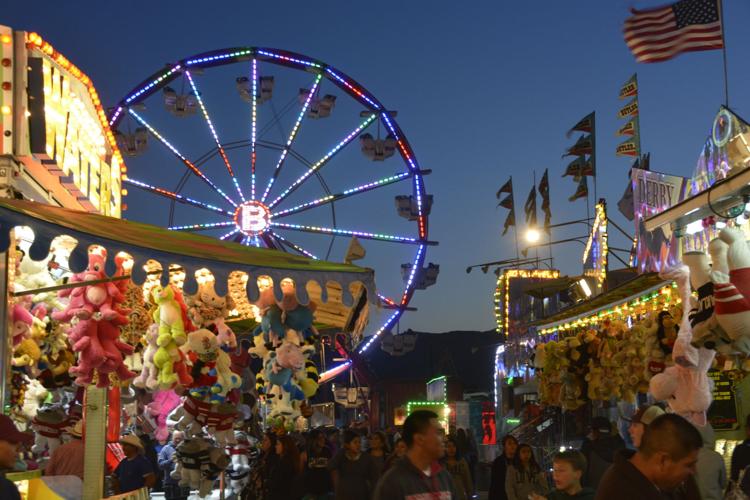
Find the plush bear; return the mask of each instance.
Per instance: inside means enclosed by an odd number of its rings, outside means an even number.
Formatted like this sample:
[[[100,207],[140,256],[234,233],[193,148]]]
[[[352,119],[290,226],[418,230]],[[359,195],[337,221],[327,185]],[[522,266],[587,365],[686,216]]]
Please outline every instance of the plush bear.
[[[193,381],[191,388],[191,396],[198,398],[206,398],[212,402],[217,404],[224,401],[229,391],[241,386],[241,379],[230,370],[231,362],[227,353],[220,349],[216,336],[208,330],[202,329],[188,334],[187,354],[192,366],[191,374]]]
[[[234,332],[225,322],[224,317],[220,317],[213,320],[208,326],[209,329],[216,334],[217,340],[220,348],[226,352],[236,349],[237,345],[237,340]]]
[[[227,295],[226,297],[220,297],[215,293],[214,280],[208,279],[199,280],[197,293],[186,298],[186,304],[188,308],[188,315],[191,321],[197,326],[205,328],[218,319],[223,319],[227,314],[230,309],[231,298]]]
[[[32,314],[19,304],[15,304],[12,310],[11,319],[13,323],[12,336],[12,340],[14,348],[12,361],[12,365],[18,367],[35,367],[42,355],[40,347],[32,337],[32,330],[35,318]]]
[[[211,447],[210,443],[204,438],[186,438],[176,449],[175,457],[176,465],[175,469],[171,474],[171,478],[179,480],[179,486],[188,486],[192,489],[197,489],[201,487],[201,482],[203,478],[203,472],[207,464],[210,460],[209,451]]]
[[[235,444],[228,448],[231,461],[231,466],[227,471],[230,481],[230,486],[235,495],[239,496],[248,483],[250,470],[249,455],[251,451],[251,446],[247,434],[241,431],[235,431]]]
[[[49,272],[49,264],[52,258],[51,255],[41,261],[34,261],[28,255],[24,255],[19,264],[19,273],[14,282],[16,291],[34,290],[52,287],[58,284]],[[57,296],[55,292],[41,292],[31,296],[33,303],[44,303],[51,309],[63,310],[66,306]]]
[[[26,383],[26,387],[23,395],[24,397],[20,414],[28,421],[32,421],[36,416],[40,407],[49,395],[49,391],[38,381],[34,379],[31,379],[24,375]]]
[[[720,240],[727,246],[726,253],[726,262],[719,261],[722,252],[719,248],[723,246],[719,242],[714,243],[717,260],[713,264],[711,275],[714,287],[715,306],[714,311],[718,324],[733,341],[736,347],[746,353],[750,353],[750,250],[745,240],[744,234],[741,230],[732,228],[723,228],[719,235]],[[728,268],[728,274],[723,271]]]
[[[223,449],[215,446],[209,449],[207,462],[203,468],[203,477],[200,484],[198,493],[202,498],[210,495],[212,491],[214,483],[220,475],[230,464],[230,458]]]
[[[151,390],[155,389],[159,384],[158,377],[159,371],[154,363],[154,357],[158,349],[157,340],[159,334],[157,325],[153,324],[148,327],[146,335],[147,342],[147,346],[143,356],[143,367],[141,373],[133,380],[133,385],[140,388],[147,388]]]
[[[61,443],[61,436],[64,428],[68,426],[68,419],[66,414],[62,407],[58,406],[44,408],[38,411],[36,417],[32,420],[32,425],[35,435],[35,442],[32,448],[32,452],[39,456],[46,451],[51,455],[54,451]]]
[[[238,414],[237,408],[232,404],[227,402],[217,405],[213,405],[207,419],[206,428],[210,436],[212,436],[218,445],[223,447],[227,447],[235,444],[234,423]]]

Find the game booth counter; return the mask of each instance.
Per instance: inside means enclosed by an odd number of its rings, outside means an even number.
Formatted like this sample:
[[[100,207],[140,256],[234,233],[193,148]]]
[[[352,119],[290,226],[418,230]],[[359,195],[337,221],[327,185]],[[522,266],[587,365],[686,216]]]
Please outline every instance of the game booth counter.
[[[197,437],[204,429],[221,448],[236,446],[235,424],[253,420],[253,407],[266,388],[274,395],[269,413],[274,425],[298,427],[303,402],[317,391],[318,374],[307,360],[315,349],[314,304],[329,302],[354,308],[357,294],[374,295],[373,272],[352,265],[328,263],[184,233],[175,233],[148,225],[21,200],[0,200],[0,246],[4,252],[7,307],[3,308],[10,334],[3,345],[4,408],[23,426],[38,431],[32,457],[43,464],[74,419],[85,418],[86,474],[94,478],[84,482],[84,498],[101,498],[105,454],[111,466],[121,458],[117,443],[121,431],[144,418],[138,406],[145,406],[156,435],[166,430],[166,415],[171,412],[176,426]],[[250,351],[264,361],[257,380],[267,377],[270,382],[248,383],[250,358],[243,355],[243,337],[251,341]],[[49,275],[48,264],[53,258],[63,276],[57,281],[50,277],[46,286],[37,286],[26,269],[34,265]],[[190,441],[208,449],[208,441],[198,438]],[[211,368],[207,375],[195,370],[196,365]],[[233,331],[237,319],[247,320]],[[299,331],[288,327],[293,320]]]

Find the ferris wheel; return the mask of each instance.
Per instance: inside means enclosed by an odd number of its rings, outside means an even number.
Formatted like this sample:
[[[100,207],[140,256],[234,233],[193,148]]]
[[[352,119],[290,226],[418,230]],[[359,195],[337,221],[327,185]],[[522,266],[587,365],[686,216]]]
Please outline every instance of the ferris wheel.
[[[242,47],[218,50],[187,57],[154,73],[133,89],[110,111],[110,123],[122,153],[129,158],[122,188],[130,188],[127,217],[165,225],[171,230],[198,232],[229,241],[334,261],[362,260],[361,264],[376,270],[381,308],[378,318],[370,322],[370,335],[355,348],[362,355],[383,332],[390,331],[408,308],[414,292],[436,283],[439,265],[425,265],[427,248],[436,243],[428,239],[428,221],[433,197],[426,192],[424,177],[431,171],[421,169],[395,115],[359,83],[330,65],[303,55],[271,48]],[[166,200],[163,211],[155,206],[154,198]]]

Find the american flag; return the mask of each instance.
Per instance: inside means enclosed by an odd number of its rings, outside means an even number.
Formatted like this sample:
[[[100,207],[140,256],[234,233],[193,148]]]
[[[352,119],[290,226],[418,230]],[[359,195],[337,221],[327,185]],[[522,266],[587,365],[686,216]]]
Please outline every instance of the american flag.
[[[665,61],[685,52],[718,49],[723,47],[723,40],[720,13],[719,0],[682,0],[675,3],[662,7],[645,10],[632,10],[633,16],[626,20],[624,29],[625,41],[638,62],[649,63]]]

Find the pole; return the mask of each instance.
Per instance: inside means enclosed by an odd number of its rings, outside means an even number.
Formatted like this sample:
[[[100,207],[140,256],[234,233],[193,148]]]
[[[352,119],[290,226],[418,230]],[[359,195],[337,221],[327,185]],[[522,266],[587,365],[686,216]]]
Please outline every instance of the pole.
[[[596,201],[597,197],[597,173],[596,150],[596,137],[595,110],[592,114],[592,131],[591,135],[592,143],[592,153],[591,158],[593,170],[594,196]],[[589,216],[587,210],[587,217]]]
[[[728,109],[729,105],[728,77],[727,64],[726,40],[725,33],[725,26],[723,16],[723,4],[722,0],[718,0],[718,9],[720,24],[722,32],[722,47],[723,63],[724,79],[725,101],[725,105]]]
[[[640,133],[641,135],[640,124],[640,118],[639,91],[638,87],[637,72],[634,75],[634,80],[636,88],[636,92],[635,97],[638,104],[638,112],[634,118],[635,122],[635,134],[636,150],[637,158],[640,158],[641,154],[641,140]]]

